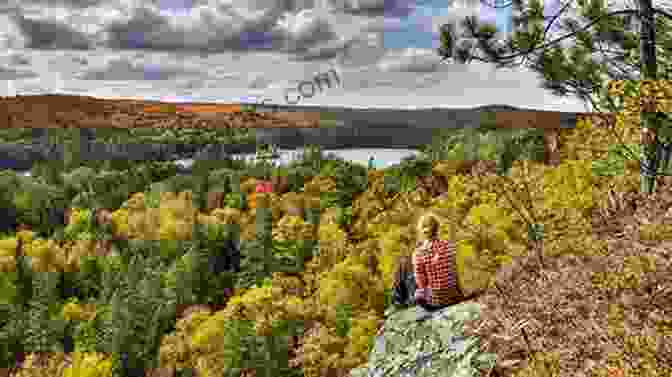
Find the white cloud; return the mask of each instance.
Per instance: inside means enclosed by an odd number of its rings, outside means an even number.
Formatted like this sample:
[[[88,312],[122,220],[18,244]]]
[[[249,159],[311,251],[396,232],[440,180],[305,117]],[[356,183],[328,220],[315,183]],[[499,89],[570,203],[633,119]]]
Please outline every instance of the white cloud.
[[[378,67],[385,72],[393,71],[406,72],[432,72],[436,71],[439,65],[440,58],[430,50],[409,48],[405,50],[400,54],[398,53],[389,56],[378,64]]]

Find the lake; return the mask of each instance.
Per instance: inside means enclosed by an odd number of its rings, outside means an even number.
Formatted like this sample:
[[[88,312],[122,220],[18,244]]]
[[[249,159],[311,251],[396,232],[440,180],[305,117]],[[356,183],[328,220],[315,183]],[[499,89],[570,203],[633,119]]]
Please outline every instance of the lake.
[[[349,149],[324,149],[323,152],[326,155],[332,154],[351,162],[367,165],[370,157],[374,156],[374,167],[379,168],[383,168],[400,162],[403,158],[417,155],[418,151],[410,149],[376,148],[353,148]],[[300,149],[278,149],[280,157],[272,161],[282,165],[286,165],[290,162],[299,158],[303,152],[302,148]],[[251,153],[245,154],[237,154],[231,155],[235,158],[243,158],[247,160],[254,160],[255,154]],[[182,166],[189,167],[193,163],[193,159],[177,160]]]
[[[410,149],[376,148],[353,148],[349,149],[323,149],[325,155],[333,154],[348,161],[364,165],[368,165],[369,157],[374,156],[374,168],[384,168],[400,162],[403,158],[417,155],[418,151]],[[286,165],[290,162],[299,158],[303,152],[303,149],[279,149],[280,158],[273,160],[280,165]],[[245,154],[234,154],[233,157],[238,158],[243,158],[247,160],[254,160],[255,155],[251,153]],[[190,167],[193,163],[193,159],[176,160],[176,162],[185,167]],[[24,171],[20,173],[29,177],[30,171]]]

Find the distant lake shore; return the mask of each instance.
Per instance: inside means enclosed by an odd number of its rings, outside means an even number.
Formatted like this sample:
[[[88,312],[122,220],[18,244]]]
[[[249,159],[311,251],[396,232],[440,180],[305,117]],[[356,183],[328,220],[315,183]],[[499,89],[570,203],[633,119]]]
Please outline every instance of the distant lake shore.
[[[234,145],[210,145],[206,146],[188,145],[139,144],[133,146],[93,143],[87,150],[83,150],[83,158],[96,160],[115,159],[128,159],[140,161],[154,160],[177,161],[187,169],[197,159],[220,159],[226,156],[233,158],[253,159],[257,148],[257,144]],[[0,169],[9,169],[21,172],[29,171],[33,164],[41,160],[54,159],[62,159],[64,155],[62,145],[42,145],[0,144]],[[371,148],[344,147],[340,148],[323,148],[324,155],[333,154],[346,160],[362,164],[368,164],[369,158],[373,156],[377,167],[383,167],[399,162],[404,158],[416,154],[417,150],[410,148]],[[279,148],[280,158],[274,161],[280,164],[284,165],[300,157],[303,151],[304,144],[291,148]]]

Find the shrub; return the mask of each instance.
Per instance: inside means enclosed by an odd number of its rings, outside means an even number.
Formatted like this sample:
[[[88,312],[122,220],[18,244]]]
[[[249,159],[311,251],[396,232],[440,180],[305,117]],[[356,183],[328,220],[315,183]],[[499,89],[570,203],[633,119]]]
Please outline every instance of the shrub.
[[[109,356],[99,353],[87,353],[75,352],[72,361],[72,365],[65,369],[64,376],[62,377],[112,377],[113,363]]]

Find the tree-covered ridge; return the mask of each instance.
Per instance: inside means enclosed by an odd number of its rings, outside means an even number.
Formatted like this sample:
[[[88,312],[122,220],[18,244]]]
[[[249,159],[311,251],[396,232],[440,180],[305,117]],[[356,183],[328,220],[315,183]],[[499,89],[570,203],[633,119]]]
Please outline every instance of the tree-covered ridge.
[[[92,142],[100,143],[121,144],[165,143],[172,144],[234,144],[254,142],[254,128],[158,128],[148,127],[126,128],[111,128],[93,128],[85,129],[89,135],[87,135]],[[0,143],[32,144],[36,141],[35,134],[38,133],[47,137],[51,142],[56,144],[73,141],[75,131],[80,129],[58,129],[54,128],[44,129],[39,129],[15,127],[16,128],[0,128]]]

